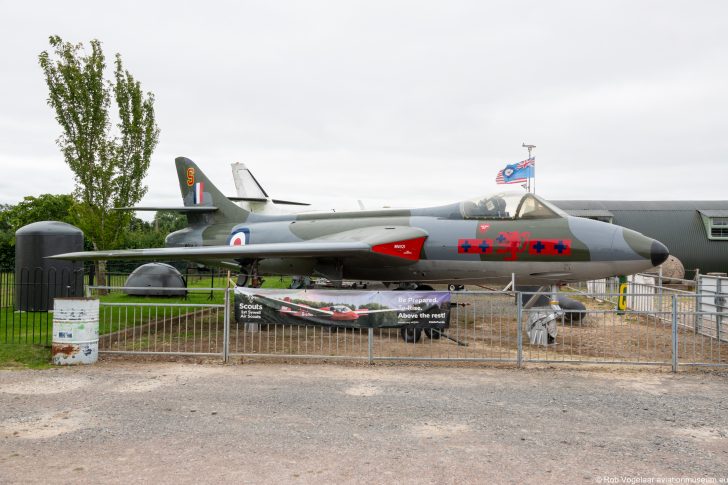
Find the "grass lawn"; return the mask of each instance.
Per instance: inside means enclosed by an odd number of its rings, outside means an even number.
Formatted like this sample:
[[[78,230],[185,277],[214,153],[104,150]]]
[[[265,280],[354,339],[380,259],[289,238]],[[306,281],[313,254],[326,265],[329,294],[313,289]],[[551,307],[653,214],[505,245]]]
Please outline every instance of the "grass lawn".
[[[99,319],[99,334],[103,335],[145,324],[150,321],[170,319],[183,314],[196,312],[203,308],[197,305],[224,305],[224,291],[220,291],[228,285],[225,277],[216,277],[202,276],[190,278],[188,282],[188,294],[186,298],[180,297],[173,298],[159,297],[129,296],[118,290],[98,298],[102,301]],[[53,314],[49,312],[17,312],[9,305],[0,308],[0,350],[2,354],[0,366],[14,366],[15,358],[20,362],[29,362],[28,366],[34,366],[37,359],[50,361],[50,350],[45,346],[50,346],[52,338]],[[291,278],[267,277],[263,283],[263,288],[288,288]],[[204,291],[212,287],[220,290]],[[158,304],[153,307],[148,304]],[[222,314],[222,309],[216,310]]]
[[[39,369],[43,369],[51,367],[51,355],[50,348],[44,346],[29,344],[2,344],[0,347],[0,369],[20,369],[24,368]]]

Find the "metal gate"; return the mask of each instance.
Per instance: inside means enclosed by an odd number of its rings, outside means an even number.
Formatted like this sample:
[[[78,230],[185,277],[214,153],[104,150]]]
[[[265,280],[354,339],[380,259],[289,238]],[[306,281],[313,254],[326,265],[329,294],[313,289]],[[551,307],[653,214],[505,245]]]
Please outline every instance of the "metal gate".
[[[451,295],[450,327],[444,332],[425,332],[416,342],[406,342],[398,328],[348,328],[341,326],[334,326],[279,324],[264,324],[256,327],[235,322],[231,322],[229,355],[240,357],[272,357],[281,356],[299,358],[374,360],[485,361],[517,362],[518,336],[517,315],[514,311],[515,294],[500,292],[456,292]]]
[[[728,365],[728,343],[702,331],[694,322],[711,321],[724,334],[722,327],[725,311],[695,310],[697,294],[661,295],[667,302],[660,307],[650,304],[648,309],[629,309],[617,312],[611,293],[567,293],[570,298],[587,303],[587,310],[564,310],[555,315],[554,334],[547,342],[538,343],[532,338],[534,317],[552,310],[542,307],[525,309],[521,303],[533,294],[494,291],[453,292],[451,296],[450,326],[441,333],[425,331],[417,342],[406,341],[398,328],[350,328],[303,324],[298,325],[269,323],[253,326],[235,322],[232,310],[232,290],[206,290],[223,292],[222,303],[196,303],[182,304],[160,303],[102,303],[102,327],[107,329],[100,338],[100,352],[116,353],[200,355],[219,356],[222,360],[260,358],[383,361],[503,362],[518,365],[542,363],[654,365],[669,366],[675,371],[681,365],[720,366]],[[632,302],[643,302],[658,296],[651,292],[628,294]]]
[[[724,277],[708,275],[699,275],[698,288],[697,309],[701,314],[701,318],[695,318],[695,328],[696,332],[712,337],[717,338],[723,342],[728,342],[728,332],[724,327],[726,312],[728,312],[728,278]]]

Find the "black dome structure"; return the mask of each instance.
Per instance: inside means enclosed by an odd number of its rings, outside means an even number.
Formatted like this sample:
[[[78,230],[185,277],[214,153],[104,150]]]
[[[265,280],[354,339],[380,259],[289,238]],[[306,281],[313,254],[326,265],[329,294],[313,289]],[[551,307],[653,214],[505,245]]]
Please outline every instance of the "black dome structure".
[[[142,265],[137,268],[130,274],[125,283],[125,287],[127,287],[124,291],[127,295],[140,296],[183,297],[187,295],[186,283],[181,273],[171,265],[156,262]]]

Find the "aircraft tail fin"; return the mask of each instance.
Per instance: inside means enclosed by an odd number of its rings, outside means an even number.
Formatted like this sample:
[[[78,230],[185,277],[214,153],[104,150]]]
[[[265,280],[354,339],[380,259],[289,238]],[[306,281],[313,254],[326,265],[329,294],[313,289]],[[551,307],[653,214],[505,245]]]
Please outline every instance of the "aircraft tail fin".
[[[268,194],[253,175],[251,171],[242,163],[236,162],[231,165],[233,177],[238,197],[231,199],[237,202],[239,206],[251,212],[267,212],[271,206]]]
[[[237,196],[228,198],[231,200],[239,203],[239,206],[250,212],[265,214],[286,214],[291,212],[279,206],[287,205],[292,206],[309,206],[310,204],[302,202],[298,202],[271,198],[252,173],[243,163],[237,162],[231,165],[233,177],[236,188]]]
[[[266,191],[265,191],[249,169],[242,163],[237,162],[232,164],[232,170],[238,198],[253,198],[266,199],[269,197]]]
[[[241,222],[247,219],[249,212],[240,207],[226,197],[206,176],[193,161],[185,157],[177,157],[175,161],[183,203],[185,207],[216,208],[212,215],[217,222]]]

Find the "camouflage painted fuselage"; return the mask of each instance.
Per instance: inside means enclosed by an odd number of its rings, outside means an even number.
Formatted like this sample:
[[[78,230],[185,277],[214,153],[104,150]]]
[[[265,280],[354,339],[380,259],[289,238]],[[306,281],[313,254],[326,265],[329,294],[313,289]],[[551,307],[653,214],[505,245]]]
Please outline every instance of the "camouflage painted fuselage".
[[[499,283],[515,278],[519,285],[554,284],[636,273],[660,264],[667,258],[668,250],[659,242],[619,226],[569,216],[535,195],[526,193],[505,193],[443,206],[406,210],[387,210],[287,215],[265,215],[246,211],[224,196],[191,160],[180,156],[175,160],[184,206],[172,208],[148,207],[143,210],[176,210],[187,214],[189,227],[168,235],[166,248],[71,253],[55,256],[60,259],[83,260],[128,259],[169,261],[184,260],[210,265],[219,265],[263,275],[321,275],[333,280],[347,279],[392,282]]]
[[[246,244],[311,241],[359,231],[365,233],[369,228],[406,227],[421,229],[427,235],[417,261],[392,258],[373,264],[370,258],[326,258],[319,260],[308,258],[273,258],[260,261],[260,274],[281,275],[320,275],[335,279],[339,277],[356,280],[467,283],[501,283],[515,277],[519,284],[541,284],[580,281],[643,271],[653,266],[654,241],[633,231],[609,224],[580,218],[560,216],[530,220],[464,219],[457,204],[438,207],[406,210],[389,210],[273,216],[250,214],[244,222],[215,223],[210,220],[202,221],[180,234],[170,234],[167,245],[222,245],[230,243],[232,235],[240,231],[247,232]]]

